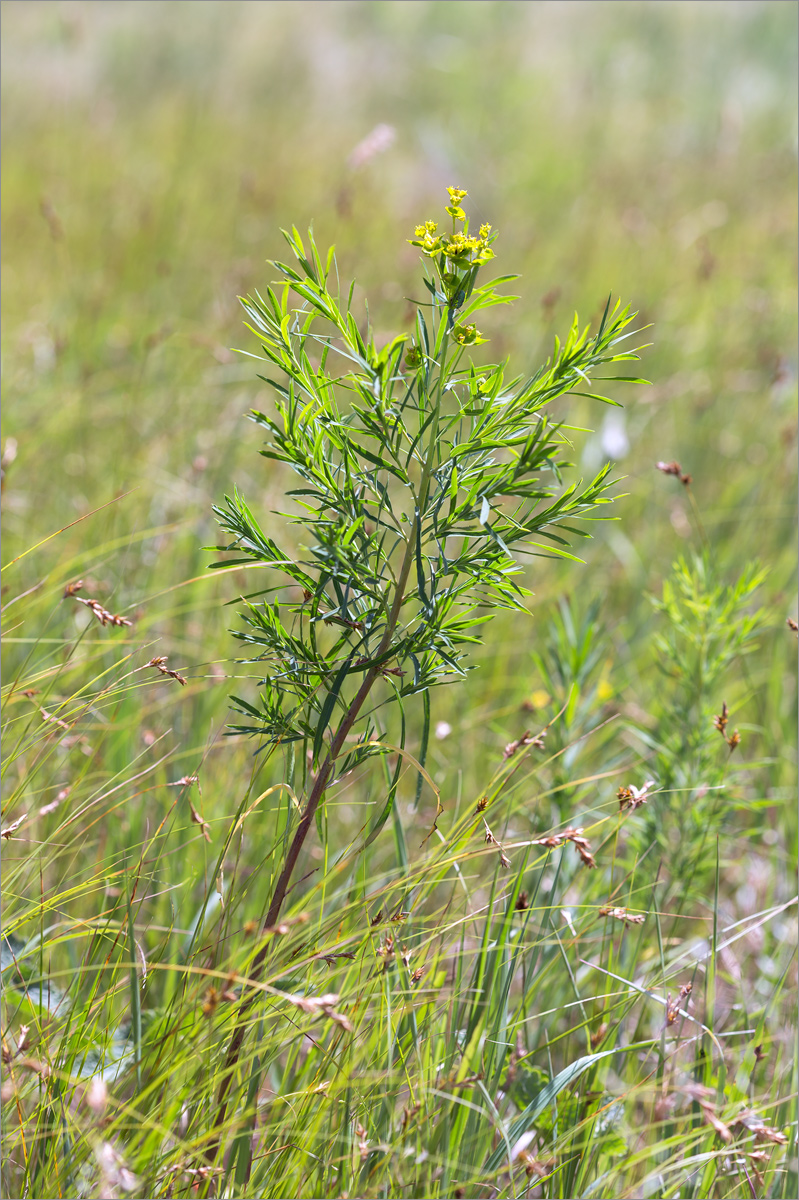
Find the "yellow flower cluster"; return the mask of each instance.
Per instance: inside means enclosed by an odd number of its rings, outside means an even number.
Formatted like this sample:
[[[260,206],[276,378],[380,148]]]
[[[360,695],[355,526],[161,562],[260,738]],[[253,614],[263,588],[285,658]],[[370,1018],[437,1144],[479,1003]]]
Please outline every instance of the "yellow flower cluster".
[[[417,226],[414,231],[415,237],[410,243],[421,247],[425,253],[430,254],[437,253],[441,247],[441,235],[437,235],[437,223],[433,221],[427,221],[425,224]]]
[[[410,244],[417,246],[427,255],[432,257],[443,253],[446,259],[456,267],[479,265],[493,258],[494,254],[490,246],[492,227],[488,224],[482,224],[477,238],[462,231],[454,232],[450,235],[439,233],[437,223],[431,220],[417,226],[414,231],[414,238],[409,239]],[[446,210],[455,221],[466,222],[466,215],[461,206],[461,202],[468,194],[465,189],[449,187],[448,191],[451,203]]]
[[[455,313],[462,308],[474,286],[476,268],[495,257],[490,244],[497,238],[490,224],[481,224],[478,236],[469,235],[466,214],[460,205],[468,193],[465,189],[450,187],[448,191],[450,202],[446,209],[452,220],[452,234],[439,232],[437,223],[430,220],[416,226],[410,244],[419,247],[425,255],[435,259],[436,272],[439,277],[444,300],[449,308],[449,326],[454,341],[462,347],[475,346],[485,341],[474,324],[454,324]],[[424,359],[419,347],[410,347],[405,357],[405,368],[413,370],[422,366]],[[456,231],[458,221],[465,227]]]

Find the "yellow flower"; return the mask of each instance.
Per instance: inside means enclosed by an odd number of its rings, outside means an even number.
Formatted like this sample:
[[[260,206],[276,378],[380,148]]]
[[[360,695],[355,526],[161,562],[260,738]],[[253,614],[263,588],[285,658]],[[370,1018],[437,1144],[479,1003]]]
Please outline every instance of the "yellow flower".
[[[409,240],[410,244],[418,246],[422,249],[425,254],[432,255],[436,253],[440,250],[441,237],[436,233],[437,227],[437,223],[431,220],[416,226],[414,230],[414,238]]]
[[[450,196],[452,206],[460,206],[461,202],[469,193],[464,189],[452,187],[448,187],[447,190]]]
[[[479,244],[478,240],[467,236],[463,232],[459,232],[452,235],[445,243],[444,248],[447,258],[454,260],[463,259],[473,250],[477,249]]]

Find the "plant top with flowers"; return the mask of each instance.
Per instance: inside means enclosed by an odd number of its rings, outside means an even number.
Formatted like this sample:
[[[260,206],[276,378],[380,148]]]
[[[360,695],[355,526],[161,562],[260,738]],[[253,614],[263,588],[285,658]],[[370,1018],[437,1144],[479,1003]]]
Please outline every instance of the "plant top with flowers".
[[[416,764],[425,763],[431,687],[465,676],[467,649],[481,640],[481,627],[498,607],[526,612],[529,593],[520,582],[520,555],[574,557],[567,545],[608,508],[609,465],[588,482],[564,480],[570,443],[550,406],[569,391],[616,403],[591,389],[593,372],[639,356],[621,346],[632,318],[627,308],[608,306],[594,335],[575,321],[566,339],[532,377],[513,376],[506,363],[473,363],[469,351],[486,341],[471,318],[515,298],[498,292],[515,274],[479,283],[481,270],[494,258],[495,231],[485,223],[473,237],[463,205],[465,190],[449,188],[451,233],[440,233],[434,221],[417,226],[411,241],[434,268],[423,275],[428,298],[415,302],[415,328],[378,347],[370,324],[353,313],[353,284],[345,294],[338,288],[333,248],[322,258],[310,232],[307,249],[296,228],[284,233],[297,265],[273,262],[280,282],[241,302],[273,373],[263,377],[275,393],[274,413],[250,413],[268,437],[262,455],[287,466],[299,480],[286,518],[302,527],[296,554],[281,550],[236,491],[215,514],[231,540],[221,548],[238,564],[266,568],[262,583],[243,600],[243,627],[234,632],[264,672],[259,697],[233,697],[242,721],[231,728],[261,738],[271,752],[298,742],[305,804],[296,826],[286,831],[287,854],[265,923],[275,924],[300,849],[329,787],[371,756],[386,753],[391,708],[398,710],[400,763],[366,838],[371,841],[390,815],[405,750],[405,701],[422,696],[425,722]],[[641,382],[614,373],[601,380]]]
[[[469,236],[467,216],[460,204],[468,194],[464,189],[448,188],[450,203],[446,210],[452,220],[451,235],[439,234],[437,222],[430,220],[416,227],[411,244],[419,247],[424,254],[435,261],[442,292],[447,301],[448,317],[453,339],[457,344],[468,346],[478,344],[486,340],[480,336],[474,325],[454,324],[454,314],[472,293],[480,266],[495,257],[491,245],[497,235],[488,223],[480,226],[479,237]],[[461,231],[455,228],[460,222],[465,226]]]

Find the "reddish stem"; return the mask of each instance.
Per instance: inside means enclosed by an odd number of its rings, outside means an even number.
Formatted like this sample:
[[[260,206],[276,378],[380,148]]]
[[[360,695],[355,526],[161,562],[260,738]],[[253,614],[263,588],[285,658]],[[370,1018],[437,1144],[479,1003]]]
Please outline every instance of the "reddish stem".
[[[295,832],[282,870],[275,887],[265,921],[264,933],[276,925],[295,865],[310,829],[336,760],[368,694],[378,675],[378,669],[372,666],[365,676],[360,688],[336,733],[327,756],[314,781],[305,811]],[[206,1152],[206,1158],[212,1162],[216,1160],[226,1115],[228,1093],[247,1030],[246,1015],[261,993],[254,989],[242,1000],[235,1029],[226,1056],[217,1098],[217,1111],[214,1121],[214,1137]],[[270,942],[266,939],[250,967],[249,978],[255,982],[260,982],[268,954]]]

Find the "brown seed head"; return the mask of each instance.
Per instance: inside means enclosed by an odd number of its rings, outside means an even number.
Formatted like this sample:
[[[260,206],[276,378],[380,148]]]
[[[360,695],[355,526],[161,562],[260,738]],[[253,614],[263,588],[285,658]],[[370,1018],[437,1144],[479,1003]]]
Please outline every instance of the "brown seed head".
[[[606,905],[599,908],[599,916],[609,916],[626,924],[643,924],[645,919],[644,914],[630,914],[625,907],[614,907]]]
[[[133,622],[117,614],[113,614],[102,605],[97,600],[89,598],[83,598],[73,594],[74,598],[80,603],[89,608],[101,625],[124,626],[132,627]]]
[[[540,749],[544,748],[545,729],[540,734],[533,736],[531,732],[527,731],[517,740],[509,743],[505,746],[502,757],[506,760],[513,756],[521,747],[530,745]]]
[[[210,831],[210,825],[201,815],[189,800],[192,822],[198,824],[201,828],[202,835],[209,844],[211,842]]]
[[[166,667],[167,657],[166,656],[155,657],[148,662],[146,666],[155,668],[164,675],[173,678],[185,687],[187,683],[187,679],[177,672]]]
[[[640,789],[633,785],[619,788],[617,795],[620,805],[620,811],[627,809],[633,811],[639,807],[647,803],[649,798],[648,793],[650,788],[654,786],[654,780],[648,780],[642,785]]]
[[[762,1125],[754,1130],[756,1141],[767,1141],[776,1144],[786,1145],[788,1141],[788,1137],[781,1131],[766,1125]]]
[[[608,1030],[608,1026],[606,1022],[602,1022],[596,1031],[590,1035],[590,1038],[592,1049],[596,1047],[603,1039]]]
[[[210,987],[207,992],[202,1008],[203,1015],[210,1019],[216,1009],[219,1003],[220,997],[219,993],[215,987]]]
[[[726,737],[726,728],[728,721],[728,709],[725,701],[722,705],[722,709],[721,714],[713,716],[713,725],[721,734],[721,735]]]
[[[692,478],[689,474],[683,473],[679,463],[674,460],[670,462],[664,462],[660,461],[656,463],[656,468],[665,474],[679,478],[681,483],[687,487],[692,482]]]
[[[571,841],[575,848],[578,852],[584,864],[590,868],[595,868],[597,864],[591,851],[589,840],[583,834],[583,829],[570,827],[565,830],[563,835],[564,840]]]

